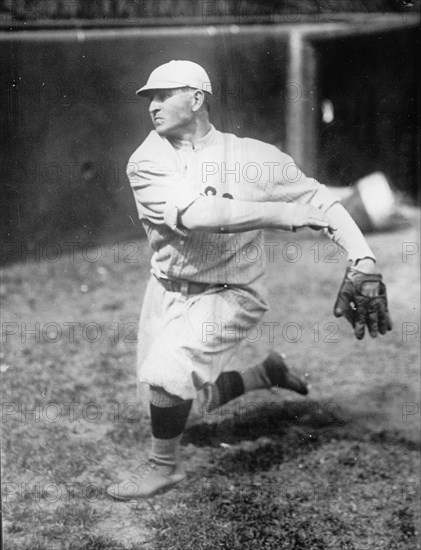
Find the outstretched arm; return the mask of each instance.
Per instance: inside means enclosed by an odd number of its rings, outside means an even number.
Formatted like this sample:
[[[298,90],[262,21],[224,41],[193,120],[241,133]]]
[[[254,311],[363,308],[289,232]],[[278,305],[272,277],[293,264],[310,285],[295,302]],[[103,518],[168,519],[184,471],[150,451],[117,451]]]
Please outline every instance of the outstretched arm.
[[[266,228],[273,228],[289,230],[307,226],[317,230],[324,228],[332,232],[336,227],[321,210],[308,204],[301,204],[281,202],[259,202],[232,200],[227,198],[211,197],[204,196],[197,199],[180,214],[178,222],[187,229],[194,231],[201,231],[215,233],[235,233]]]
[[[317,229],[324,228],[331,239],[347,252],[351,264],[347,270],[334,307],[334,313],[336,317],[344,316],[351,324],[358,339],[362,339],[367,328],[370,336],[375,337],[379,334],[384,334],[393,327],[388,310],[386,291],[381,274],[377,272],[375,258],[362,233],[348,212],[338,203],[331,204],[325,212],[308,204],[276,202],[257,202],[239,201],[214,197],[200,197],[179,215],[179,221],[186,229],[222,233],[232,233],[268,227],[284,229],[292,229],[307,226]]]

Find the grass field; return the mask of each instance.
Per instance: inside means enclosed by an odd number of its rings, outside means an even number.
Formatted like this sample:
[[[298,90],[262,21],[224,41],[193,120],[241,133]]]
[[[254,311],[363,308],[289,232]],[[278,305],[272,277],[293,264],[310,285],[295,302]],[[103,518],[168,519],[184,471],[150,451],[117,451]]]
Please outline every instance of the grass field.
[[[2,458],[4,548],[8,550],[220,549],[333,550],[414,550],[419,547],[420,494],[419,435],[420,413],[419,376],[419,253],[413,243],[419,243],[419,225],[408,229],[369,237],[387,283],[395,330],[385,337],[357,342],[345,320],[336,320],[330,312],[347,262],[315,234],[272,233],[266,241],[277,242],[268,270],[271,310],[264,320],[274,324],[263,326],[260,338],[249,335],[241,357],[248,363],[271,347],[286,353],[291,364],[311,379],[312,391],[307,399],[285,392],[257,392],[205,418],[197,413],[184,437],[182,452],[190,477],[177,488],[148,502],[116,503],[106,498],[105,487],[147,459],[149,426],[136,400],[135,366],[135,330],[149,267],[149,250],[144,240],[88,248],[63,246],[60,255],[55,247],[37,257],[4,267],[2,275]]]

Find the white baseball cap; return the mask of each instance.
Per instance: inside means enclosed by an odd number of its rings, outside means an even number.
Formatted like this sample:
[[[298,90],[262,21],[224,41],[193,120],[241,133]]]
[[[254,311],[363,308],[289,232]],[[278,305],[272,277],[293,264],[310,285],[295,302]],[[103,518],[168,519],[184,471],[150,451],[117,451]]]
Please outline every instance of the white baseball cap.
[[[173,89],[187,86],[193,88],[200,89],[212,94],[212,89],[209,77],[203,67],[193,62],[185,60],[173,60],[156,68],[151,74],[145,86],[135,92],[139,95],[147,95],[147,91],[158,89]]]

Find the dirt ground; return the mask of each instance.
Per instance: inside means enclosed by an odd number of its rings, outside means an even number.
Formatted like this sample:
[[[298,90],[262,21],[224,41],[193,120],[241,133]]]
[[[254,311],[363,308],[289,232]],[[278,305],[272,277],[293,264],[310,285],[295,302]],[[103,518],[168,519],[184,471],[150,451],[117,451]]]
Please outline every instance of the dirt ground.
[[[135,363],[137,319],[149,270],[149,251],[144,239],[88,247],[69,244],[38,250],[38,257],[24,257],[2,270],[2,475],[4,547],[8,550],[202,549],[413,550],[419,547],[420,497],[419,250],[418,212],[410,228],[368,236],[387,283],[394,328],[387,336],[357,342],[345,320],[332,317],[332,306],[347,262],[337,249],[316,233],[270,233],[265,237],[271,252],[267,280],[271,307],[259,332],[248,333],[241,357],[250,364],[272,347],[287,354],[289,362],[310,379],[312,390],[306,399],[284,391],[256,392],[209,415],[201,415],[198,407],[183,440],[182,453],[190,476],[178,488],[148,502],[114,503],[105,496],[106,485],[132,471],[147,457],[149,426],[136,399]]]

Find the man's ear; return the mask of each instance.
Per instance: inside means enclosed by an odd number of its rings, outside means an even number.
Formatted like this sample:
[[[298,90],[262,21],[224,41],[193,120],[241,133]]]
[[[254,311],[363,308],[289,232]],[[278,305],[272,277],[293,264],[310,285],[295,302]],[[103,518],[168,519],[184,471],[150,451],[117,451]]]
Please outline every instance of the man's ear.
[[[194,101],[193,105],[192,110],[196,112],[201,108],[204,103],[205,99],[204,92],[201,90],[198,90],[198,89],[194,91],[193,96]]]

